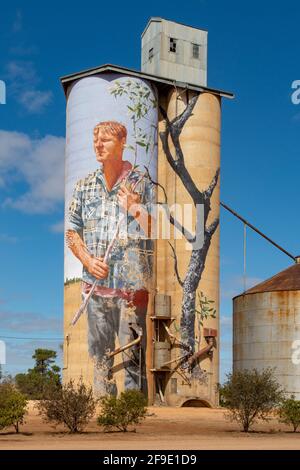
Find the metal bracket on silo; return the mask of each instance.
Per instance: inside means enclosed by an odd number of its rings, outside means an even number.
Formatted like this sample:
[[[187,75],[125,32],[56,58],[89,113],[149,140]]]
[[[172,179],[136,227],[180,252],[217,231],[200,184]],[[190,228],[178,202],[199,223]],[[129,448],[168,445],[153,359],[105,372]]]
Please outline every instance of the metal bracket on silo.
[[[204,335],[205,339],[212,338],[216,338],[217,336],[217,331],[216,329],[208,328],[204,328],[203,333],[203,337]]]
[[[210,356],[214,355],[213,354],[213,347],[216,347],[216,343],[217,333],[218,333],[216,329],[210,328],[204,328],[203,333],[203,335],[205,339],[208,344],[208,347],[203,350],[207,349],[206,353]]]

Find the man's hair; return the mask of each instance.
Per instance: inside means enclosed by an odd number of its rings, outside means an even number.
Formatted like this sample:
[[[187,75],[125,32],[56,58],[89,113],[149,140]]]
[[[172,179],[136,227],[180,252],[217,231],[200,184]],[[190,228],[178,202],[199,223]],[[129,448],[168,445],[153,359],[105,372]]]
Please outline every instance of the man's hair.
[[[97,124],[94,128],[94,137],[98,137],[99,130],[105,134],[113,135],[117,137],[120,140],[127,137],[127,131],[126,127],[122,124],[118,122],[114,121],[105,121]]]

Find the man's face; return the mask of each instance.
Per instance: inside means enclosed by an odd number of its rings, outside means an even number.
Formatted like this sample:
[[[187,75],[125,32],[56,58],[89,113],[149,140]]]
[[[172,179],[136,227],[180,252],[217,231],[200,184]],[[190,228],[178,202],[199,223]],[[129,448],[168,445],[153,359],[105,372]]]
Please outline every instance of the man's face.
[[[96,158],[99,163],[104,163],[108,161],[117,161],[122,160],[122,156],[125,142],[125,138],[120,139],[116,136],[108,133],[104,133],[100,130],[96,136],[94,136],[94,147],[96,155]]]

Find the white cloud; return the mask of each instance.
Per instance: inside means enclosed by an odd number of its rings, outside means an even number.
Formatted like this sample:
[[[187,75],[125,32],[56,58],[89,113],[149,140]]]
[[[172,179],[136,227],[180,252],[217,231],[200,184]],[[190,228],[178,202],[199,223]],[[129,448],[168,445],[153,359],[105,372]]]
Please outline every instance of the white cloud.
[[[221,283],[221,297],[224,299],[232,298],[243,293],[244,289],[244,280],[243,276],[234,276],[230,279],[227,279],[226,282]],[[246,290],[247,290],[256,285],[264,281],[263,279],[256,277],[246,277]]]
[[[28,113],[41,113],[51,101],[53,95],[51,91],[38,89],[37,86],[40,82],[40,78],[38,76],[33,62],[24,60],[18,60],[14,61],[11,61],[5,65],[5,77],[8,83],[12,95],[18,103],[22,105]]]
[[[20,9],[18,9],[16,13],[16,16],[13,23],[12,28],[13,33],[16,33],[22,30],[22,24],[23,22],[22,13]]]
[[[43,92],[38,90],[28,90],[20,93],[19,99],[20,103],[24,105],[28,112],[33,113],[39,113],[43,111],[46,106],[50,103],[53,95],[51,91],[47,91]]]
[[[13,243],[13,244],[17,242],[18,240],[18,238],[17,237],[8,235],[4,233],[0,234],[0,241],[6,243]]]
[[[0,130],[0,179],[4,180],[5,185],[9,186],[10,181],[17,176],[26,182],[28,186],[28,190],[16,198],[9,197],[4,201],[3,206],[14,208],[27,213],[45,213],[53,211],[64,198],[64,146],[65,142],[64,138],[50,135],[44,137],[39,139],[32,139],[28,135],[17,132]]]
[[[64,222],[63,220],[59,222],[58,221],[55,225],[54,223],[50,228],[50,230],[54,233],[63,233],[64,231]]]
[[[36,313],[26,312],[3,311],[3,306],[0,315],[1,332],[0,339],[6,343],[6,363],[3,368],[4,372],[14,374],[33,366],[33,361],[32,356],[36,348],[45,348],[57,351],[57,363],[61,366],[62,358],[62,354],[59,345],[63,343],[63,315],[58,316],[50,315],[44,316]],[[12,338],[23,338],[18,340]],[[29,340],[23,341],[26,337]],[[34,339],[35,338],[46,338],[44,339]],[[53,341],[48,339],[53,337]]]
[[[25,81],[28,86],[28,82],[30,82],[30,85],[36,84],[39,80],[36,74],[35,65],[30,61],[26,61],[18,60],[16,61],[11,61],[7,63],[5,67],[6,73],[6,78],[11,81],[18,80],[24,83]]]
[[[44,316],[34,313],[27,312],[19,313],[8,311],[2,311],[0,314],[1,331],[4,336],[17,336],[16,333],[20,335],[29,336],[38,333],[42,334],[44,337],[54,335],[58,337],[62,336],[62,332],[63,322],[62,317],[48,316]]]
[[[51,101],[53,95],[51,91],[38,89],[37,86],[41,80],[37,73],[35,65],[31,60],[21,60],[20,58],[17,60],[10,60],[5,66],[5,78],[9,85],[10,94],[28,113],[41,113],[44,109]],[[20,43],[10,49],[10,53],[23,57],[27,57],[38,52],[38,48],[34,45],[28,46],[24,43]],[[16,33],[22,30],[23,24],[22,12],[20,9],[16,11],[16,16],[11,30]]]

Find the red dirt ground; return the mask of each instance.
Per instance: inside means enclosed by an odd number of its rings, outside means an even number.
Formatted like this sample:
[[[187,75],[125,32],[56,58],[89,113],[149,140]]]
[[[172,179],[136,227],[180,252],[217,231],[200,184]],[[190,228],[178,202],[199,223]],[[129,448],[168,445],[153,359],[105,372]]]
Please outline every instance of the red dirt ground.
[[[0,435],[0,449],[49,449],[132,450],[138,449],[153,450],[220,449],[300,449],[300,433],[292,433],[290,428],[278,422],[278,420],[273,418],[268,422],[260,422],[253,426],[253,432],[247,433],[240,432],[238,424],[230,422],[225,419],[223,409],[192,408],[179,408],[149,407],[148,416],[144,422],[137,427],[136,433],[132,432],[123,433],[119,432],[105,433],[96,425],[96,418],[91,421],[84,433],[75,435],[64,433],[64,427],[54,427],[42,421],[31,401],[25,425],[21,426],[21,433],[17,436],[12,429],[1,430]]]

